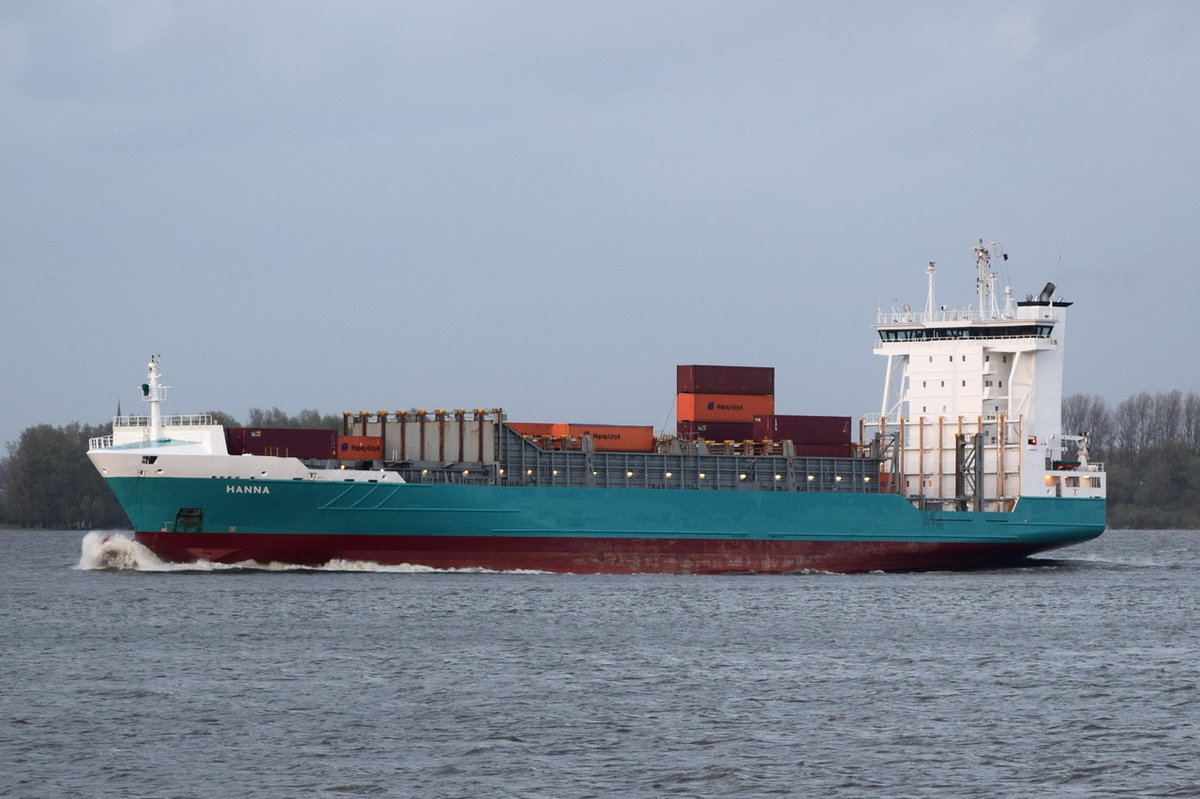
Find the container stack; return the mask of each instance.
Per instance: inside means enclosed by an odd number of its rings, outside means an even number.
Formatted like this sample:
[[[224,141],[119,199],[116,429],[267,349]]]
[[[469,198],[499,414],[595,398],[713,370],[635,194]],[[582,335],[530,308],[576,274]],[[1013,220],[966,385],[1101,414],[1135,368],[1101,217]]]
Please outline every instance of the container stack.
[[[359,436],[339,435],[336,430],[325,429],[271,428],[225,428],[227,452],[232,455],[258,455],[299,458],[305,460],[379,460],[383,458],[382,439],[374,436]]]
[[[682,440],[741,441],[753,438],[755,416],[774,416],[774,367],[694,365],[678,365],[677,370],[677,433]]]
[[[572,423],[545,423],[509,422],[508,426],[520,434],[554,449],[578,449],[584,434],[590,435],[594,451],[653,452],[655,447],[655,438],[652,426],[609,425],[605,424],[595,425]]]

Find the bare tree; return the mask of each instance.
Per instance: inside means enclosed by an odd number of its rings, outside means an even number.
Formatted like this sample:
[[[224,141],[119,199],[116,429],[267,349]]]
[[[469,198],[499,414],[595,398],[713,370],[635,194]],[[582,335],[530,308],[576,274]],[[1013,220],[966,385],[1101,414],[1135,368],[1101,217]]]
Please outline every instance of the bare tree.
[[[1155,444],[1168,441],[1179,440],[1182,436],[1182,395],[1179,390],[1154,395],[1150,414],[1147,445]]]
[[[1181,426],[1181,438],[1190,448],[1193,453],[1200,454],[1200,395],[1195,392],[1190,392],[1184,397]]]
[[[1093,458],[1102,459],[1109,457],[1112,450],[1113,426],[1112,415],[1105,400],[1098,395],[1074,394],[1064,398],[1062,412],[1062,429],[1065,434],[1086,434],[1089,438],[1089,450]]]
[[[327,415],[323,416],[315,409],[303,409],[294,417],[276,406],[270,409],[250,408],[247,427],[282,428],[307,428],[338,429],[342,425],[340,416]]]
[[[1125,465],[1135,465],[1138,453],[1150,444],[1150,425],[1149,420],[1154,400],[1149,393],[1143,392],[1127,399],[1118,405],[1113,417],[1113,445],[1111,459]]]

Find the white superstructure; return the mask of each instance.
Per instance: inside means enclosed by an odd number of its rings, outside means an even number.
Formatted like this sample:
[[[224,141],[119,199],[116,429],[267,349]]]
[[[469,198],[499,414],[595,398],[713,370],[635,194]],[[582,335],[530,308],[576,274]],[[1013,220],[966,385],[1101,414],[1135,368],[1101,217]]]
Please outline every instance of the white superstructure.
[[[344,482],[405,482],[396,472],[383,470],[373,471],[315,466],[295,458],[244,454],[237,456],[229,454],[224,427],[214,421],[211,414],[163,415],[160,407],[170,387],[161,384],[160,356],[156,355],[149,360],[147,382],[141,385],[142,398],[150,404],[150,415],[114,416],[112,435],[94,438],[89,441],[88,455],[103,477],[188,478],[223,478],[277,480],[314,480]]]
[[[880,338],[874,352],[888,358],[881,414],[865,418],[867,438],[874,432],[893,489],[925,507],[1011,511],[1018,496],[1104,497],[1106,482],[1102,464],[1088,463],[1086,438],[1061,433],[1062,376],[1068,302],[1053,298],[1055,286],[1049,283],[1038,296],[1014,303],[1008,287],[1002,303],[997,301],[992,259],[1002,255],[998,244],[975,245],[977,305],[960,310],[935,305],[935,264],[929,263],[926,308],[919,313],[908,306],[879,314],[875,326]]]

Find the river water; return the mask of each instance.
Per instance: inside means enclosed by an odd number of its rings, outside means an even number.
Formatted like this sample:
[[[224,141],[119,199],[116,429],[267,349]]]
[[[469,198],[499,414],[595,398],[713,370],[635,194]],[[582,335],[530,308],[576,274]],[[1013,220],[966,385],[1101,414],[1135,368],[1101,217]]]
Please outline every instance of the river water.
[[[1019,569],[959,573],[763,576],[592,576],[433,572],[342,563],[340,570],[165,567],[131,541],[101,533],[0,532],[0,796],[11,797],[552,797],[763,796],[891,797],[1200,796],[1200,532],[1118,531]]]

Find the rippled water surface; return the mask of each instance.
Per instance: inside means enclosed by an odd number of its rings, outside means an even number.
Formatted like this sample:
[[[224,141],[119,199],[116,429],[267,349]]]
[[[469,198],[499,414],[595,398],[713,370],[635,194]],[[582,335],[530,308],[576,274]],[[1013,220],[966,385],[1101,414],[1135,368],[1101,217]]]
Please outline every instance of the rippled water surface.
[[[131,542],[96,534],[0,532],[0,795],[8,797],[418,796],[423,797],[799,796],[992,797],[1199,795],[1200,532],[1114,532],[1026,568],[965,573],[705,577],[447,573],[340,564],[338,570],[164,568]]]

